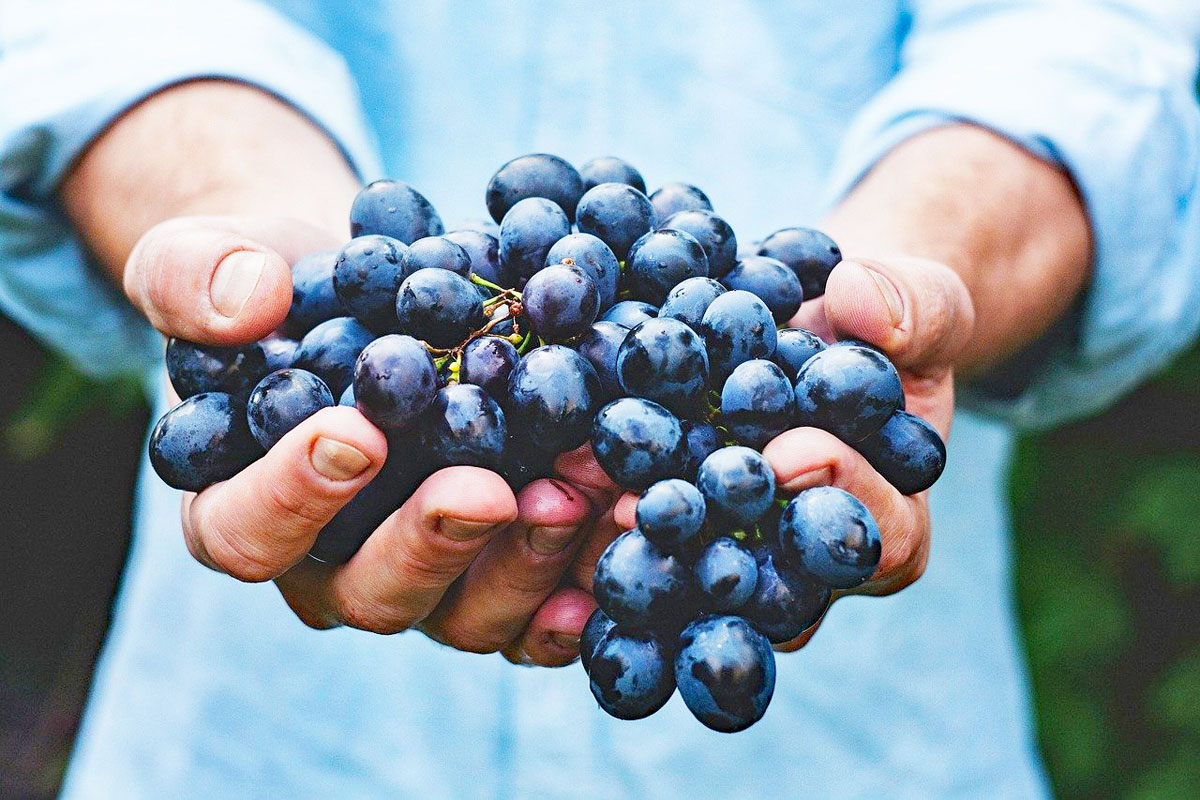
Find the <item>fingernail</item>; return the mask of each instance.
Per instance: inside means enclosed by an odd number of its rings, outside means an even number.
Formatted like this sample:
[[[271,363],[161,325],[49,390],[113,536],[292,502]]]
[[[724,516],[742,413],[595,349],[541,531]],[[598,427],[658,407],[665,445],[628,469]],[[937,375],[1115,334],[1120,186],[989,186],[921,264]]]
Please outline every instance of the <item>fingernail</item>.
[[[831,485],[833,476],[831,467],[827,466],[818,469],[803,473],[789,480],[782,488],[789,492],[796,492],[815,487]]]
[[[344,443],[323,437],[319,437],[314,444],[311,453],[310,459],[314,469],[326,478],[336,481],[348,481],[359,476],[370,467],[370,459],[357,449]]]
[[[580,636],[566,633],[556,632],[552,632],[549,637],[556,645],[563,649],[571,651],[578,650],[580,643]]]
[[[888,309],[891,320],[893,326],[898,326],[903,320],[904,311],[902,298],[893,283],[884,275],[864,265],[853,262],[869,275],[877,287]]]
[[[247,250],[238,250],[224,257],[218,265],[210,285],[210,295],[213,305],[219,313],[228,318],[236,317],[248,301],[259,281],[266,264],[266,255],[260,252]]]
[[[442,517],[440,527],[441,533],[451,539],[458,541],[468,541],[479,537],[496,527],[496,523],[457,519],[449,517]]]
[[[541,526],[530,528],[527,535],[528,545],[535,552],[541,555],[553,555],[561,552],[569,546],[577,529],[575,526],[568,526],[552,527]]]

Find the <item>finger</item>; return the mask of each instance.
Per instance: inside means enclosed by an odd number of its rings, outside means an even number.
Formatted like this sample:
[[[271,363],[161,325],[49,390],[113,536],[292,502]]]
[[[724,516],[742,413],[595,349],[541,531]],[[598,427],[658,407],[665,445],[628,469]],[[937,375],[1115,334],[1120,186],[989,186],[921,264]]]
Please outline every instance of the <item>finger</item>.
[[[792,319],[788,323],[788,327],[809,330],[829,344],[837,339],[826,318],[824,294],[809,301],[805,301]]]
[[[611,504],[598,515],[583,541],[578,548],[568,571],[568,581],[575,586],[579,587],[591,593],[596,564],[608,545],[625,529],[618,526],[614,519],[614,509]]]
[[[620,490],[595,459],[590,442],[576,449],[559,455],[554,462],[555,473],[582,490],[589,490],[589,495],[595,497],[599,493],[615,496]]]
[[[793,639],[778,645],[773,645],[773,649],[779,652],[790,653],[800,649],[809,643],[816,633],[824,620],[825,616],[828,612],[828,607],[820,618],[809,628]]]
[[[623,531],[636,527],[636,508],[639,497],[636,493],[630,492],[626,492],[618,499],[613,512],[615,524]]]
[[[354,409],[345,407],[324,408],[293,429],[259,460],[232,478],[185,499],[183,530],[189,550],[200,562],[244,581],[263,581],[278,576],[305,556],[320,529],[376,475],[386,459],[387,447],[385,436]]]
[[[574,661],[579,656],[579,642],[584,627],[596,604],[591,595],[577,588],[563,587],[554,592],[540,607],[519,639],[503,651],[506,658],[516,664],[552,667],[564,666]]]
[[[880,563],[872,578],[851,592],[858,594],[890,594],[914,582],[923,572],[929,553],[929,515],[924,493],[911,497],[903,496],[869,465],[863,457],[829,433],[815,428],[797,428],[783,433],[764,448],[763,453],[775,470],[777,484],[784,492],[795,493],[816,486],[836,486],[852,494],[864,503],[880,528],[882,548]]]
[[[329,234],[300,222],[269,218],[185,217],[158,224],[140,239],[127,260],[123,280],[126,294],[156,328],[167,335],[202,343],[227,345],[249,342],[266,336],[283,321],[292,302],[290,264],[306,252],[339,244]]]
[[[426,480],[405,504],[376,529],[350,561],[336,569],[304,561],[277,579],[280,590],[301,619],[318,627],[335,622],[378,633],[393,633],[408,629],[425,618],[496,532],[517,519],[517,503],[511,491],[497,473],[474,467],[453,467],[441,470]]]
[[[433,638],[457,649],[475,652],[495,652],[514,640],[525,628],[536,611],[557,587],[580,541],[580,536],[590,528],[592,507],[588,499],[576,489],[560,481],[543,479],[534,482],[523,489],[517,499],[518,515],[515,523],[493,537],[465,573],[422,625],[422,629]]]

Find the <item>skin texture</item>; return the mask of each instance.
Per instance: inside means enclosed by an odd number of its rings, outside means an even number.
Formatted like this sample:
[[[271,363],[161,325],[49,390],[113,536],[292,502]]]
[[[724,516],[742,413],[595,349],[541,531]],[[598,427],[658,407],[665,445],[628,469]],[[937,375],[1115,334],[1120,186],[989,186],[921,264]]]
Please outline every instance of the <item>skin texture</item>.
[[[633,525],[635,497],[618,495],[585,446],[557,458],[560,480],[536,480],[515,497],[496,474],[468,466],[443,470],[427,480],[408,503],[389,518],[347,564],[333,568],[302,559],[319,528],[379,471],[387,442],[355,409],[325,408],[287,434],[267,455],[234,478],[183,499],[183,524],[188,546],[198,561],[244,581],[275,580],[295,614],[314,628],[346,624],[381,633],[416,627],[451,646],[483,652],[499,650],[516,663],[565,664],[577,655],[579,634],[594,606],[589,591],[596,560],[617,533]],[[217,81],[200,81],[169,88],[129,111],[91,146],[61,187],[63,206],[102,264],[155,326],[166,334],[208,344],[237,345],[264,337],[283,321],[292,298],[289,265],[306,252],[340,246],[348,234],[346,212],[359,185],[336,146],[298,113],[255,89]],[[920,134],[885,156],[820,226],[840,244],[847,259],[832,272],[825,296],[804,304],[791,324],[830,337],[861,339],[885,350],[902,374],[908,408],[947,436],[952,418],[954,373],[981,371],[1030,342],[1068,309],[1087,280],[1091,244],[1086,216],[1068,177],[996,135],[962,123]],[[902,496],[851,449],[826,432],[806,427],[785,432],[765,448],[779,485],[792,492],[815,485],[837,485],[861,498],[879,523],[884,548],[879,569],[855,594],[892,594],[920,577],[929,554],[930,522],[926,495]],[[235,252],[261,270],[245,298],[219,263]],[[799,647],[815,632],[816,625],[784,648]],[[458,489],[465,480],[478,488],[468,498]]]

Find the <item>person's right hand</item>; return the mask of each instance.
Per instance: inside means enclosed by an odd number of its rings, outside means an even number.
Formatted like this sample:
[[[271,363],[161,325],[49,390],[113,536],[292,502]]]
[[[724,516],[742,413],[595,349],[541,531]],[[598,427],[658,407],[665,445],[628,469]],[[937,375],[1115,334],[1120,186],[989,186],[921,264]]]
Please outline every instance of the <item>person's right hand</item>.
[[[345,625],[383,634],[417,627],[444,644],[476,652],[504,651],[511,659],[548,665],[566,664],[577,655],[578,634],[595,603],[579,589],[560,588],[560,580],[593,522],[593,500],[571,485],[550,479],[533,482],[516,497],[498,474],[473,467],[451,467],[433,475],[371,535],[359,552],[345,565],[330,566],[305,557],[322,527],[378,473],[388,455],[386,437],[353,408],[325,408],[292,430],[263,457],[231,479],[183,497],[182,524],[188,549],[200,563],[244,581],[275,581],[289,606],[304,623],[317,629]],[[201,343],[226,346],[250,342],[268,335],[285,319],[291,300],[290,264],[307,252],[342,245],[331,233],[295,220],[248,217],[182,217],[156,225],[140,239],[124,267],[123,284],[129,298],[161,333]]]

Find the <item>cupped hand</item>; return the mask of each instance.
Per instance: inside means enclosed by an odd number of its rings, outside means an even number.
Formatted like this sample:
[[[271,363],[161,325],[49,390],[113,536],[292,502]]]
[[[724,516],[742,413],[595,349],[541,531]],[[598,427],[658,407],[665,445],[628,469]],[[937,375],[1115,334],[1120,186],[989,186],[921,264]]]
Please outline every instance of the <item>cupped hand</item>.
[[[183,499],[182,524],[188,549],[199,562],[243,581],[275,581],[288,605],[305,624],[318,628],[346,625],[383,634],[418,628],[439,642],[474,652],[504,651],[511,660],[549,665],[567,664],[577,654],[577,636],[594,604],[586,593],[559,584],[593,522],[594,509],[612,504],[559,480],[536,480],[515,496],[499,474],[472,467],[451,467],[437,472],[373,532],[359,552],[343,565],[326,565],[306,557],[319,532],[381,469],[387,457],[387,439],[354,408],[325,408],[289,432],[263,457],[232,478]],[[308,252],[342,244],[328,231],[294,220],[251,217],[185,217],[162,223],[148,231],[132,251],[122,277],[127,295],[161,333],[205,344],[236,345],[266,337],[283,322],[291,302],[290,264]]]

